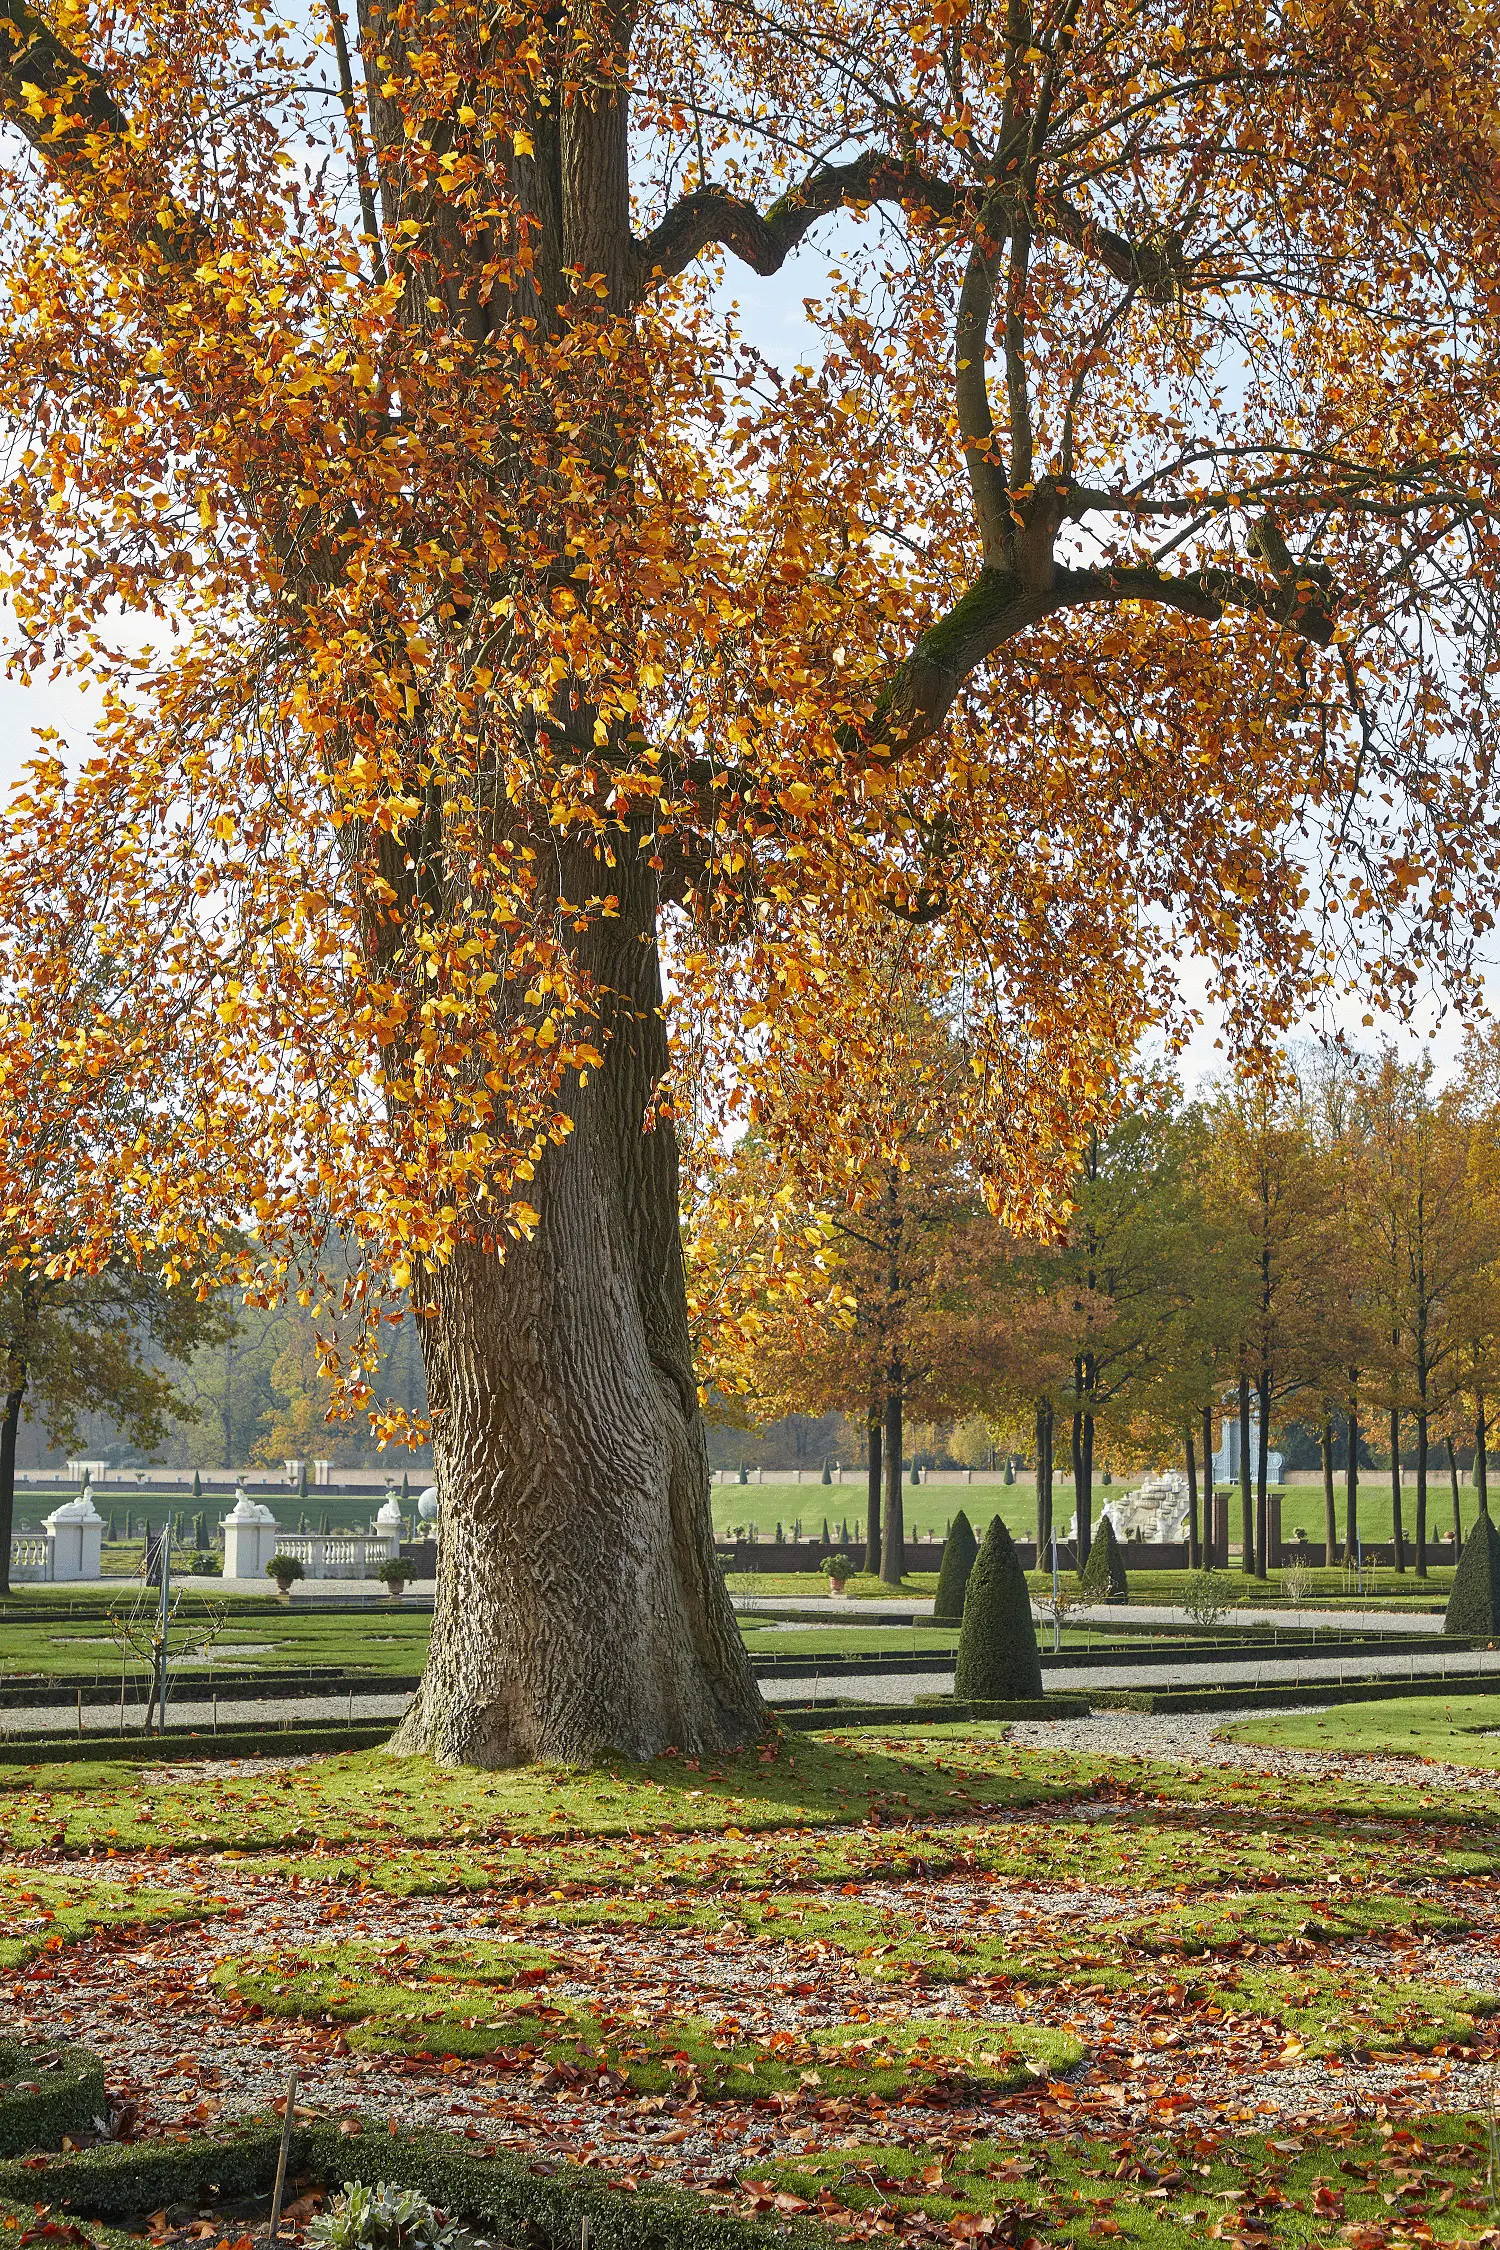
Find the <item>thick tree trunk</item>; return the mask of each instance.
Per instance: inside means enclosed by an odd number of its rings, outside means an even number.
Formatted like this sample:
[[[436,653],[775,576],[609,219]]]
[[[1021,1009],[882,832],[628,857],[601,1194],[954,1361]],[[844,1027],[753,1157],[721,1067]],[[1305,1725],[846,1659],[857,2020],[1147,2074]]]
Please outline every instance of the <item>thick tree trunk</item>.
[[[868,1467],[867,1476],[867,1524],[863,1570],[865,1574],[879,1576],[881,1559],[882,1468],[883,1450],[883,1413],[872,1409],[867,1422]]]
[[[1356,1388],[1357,1371],[1351,1369],[1351,1392],[1346,1417],[1346,1494],[1345,1561],[1357,1563],[1359,1552],[1358,1503],[1358,1455],[1359,1431]]]
[[[1199,1533],[1199,1505],[1196,1455],[1193,1435],[1190,1425],[1185,1434],[1185,1455],[1188,1490],[1188,1550],[1190,1568],[1200,1568],[1201,1556]]]
[[[23,1371],[19,1384],[5,1394],[3,1419],[0,1419],[0,1594],[8,1595],[11,1591],[9,1574],[14,1523],[15,1476],[18,1433],[26,1385]]]
[[[1250,1384],[1248,1372],[1242,1369],[1239,1379],[1239,1475],[1242,1527],[1242,1572],[1252,1575],[1255,1569],[1255,1525],[1250,1460]]]
[[[901,1587],[904,1569],[903,1421],[903,1386],[901,1365],[896,1361],[890,1370],[886,1409],[884,1447],[884,1504],[882,1524],[881,1580],[888,1585]]]
[[[1401,1417],[1398,1409],[1392,1408],[1390,1412],[1390,1435],[1394,1567],[1398,1573],[1405,1573],[1405,1548],[1400,1453],[1400,1431]]]
[[[1334,1567],[1339,1547],[1333,1459],[1333,1431],[1331,1415],[1325,1410],[1320,1436],[1325,1514],[1325,1567]]]
[[[436,1477],[442,1505],[433,1632],[425,1676],[390,1748],[490,1769],[538,1759],[577,1764],[615,1753],[646,1759],[671,1746],[702,1752],[748,1744],[769,1723],[713,1552],[707,1457],[692,1362],[679,1234],[678,1154],[672,1123],[651,1109],[668,1061],[651,906],[623,880],[621,917],[595,926],[588,961],[601,1001],[602,1066],[567,1091],[573,1132],[540,1163],[531,1193],[541,1218],[535,1233],[498,1255],[467,1243],[424,1277],[437,1316],[423,1323]]]
[[[1257,1399],[1258,1411],[1256,1475],[1257,1509],[1256,1574],[1262,1580],[1268,1576],[1269,1551],[1268,1441],[1271,1387],[1269,1371],[1263,1369],[1258,1379]]]
[[[1219,1558],[1213,1531],[1213,1411],[1211,1406],[1205,1406],[1202,1411],[1202,1442],[1204,1465],[1204,1485],[1203,1560],[1206,1567],[1212,1567],[1221,1560],[1227,1563],[1227,1556]]]

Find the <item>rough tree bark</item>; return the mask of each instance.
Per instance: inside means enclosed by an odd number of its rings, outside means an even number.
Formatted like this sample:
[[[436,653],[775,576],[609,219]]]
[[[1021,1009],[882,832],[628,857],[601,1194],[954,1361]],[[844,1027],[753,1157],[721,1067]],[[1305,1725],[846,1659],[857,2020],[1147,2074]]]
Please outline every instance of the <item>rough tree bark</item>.
[[[678,1151],[670,1120],[650,1114],[668,1059],[654,928],[642,882],[633,898],[623,869],[621,916],[591,929],[589,966],[605,993],[601,1067],[569,1092],[573,1132],[542,1161],[534,1184],[539,1228],[500,1257],[470,1244],[426,1277],[438,1317],[423,1324],[436,1470],[443,1506],[433,1633],[427,1670],[390,1748],[488,1768],[542,1758],[567,1762],[746,1744],[764,1730],[767,1718],[713,1553],[707,1453],[693,1370],[678,1223]]]
[[[1199,1534],[1199,1502],[1196,1451],[1191,1426],[1185,1432],[1185,1455],[1188,1490],[1188,1550],[1189,1566],[1194,1569],[1200,1568],[1201,1554]]]
[[[1390,1409],[1389,1428],[1391,1459],[1391,1476],[1394,1567],[1398,1573],[1405,1574],[1405,1549],[1400,1452],[1400,1431],[1401,1419],[1399,1408]]]
[[[868,1469],[867,1474],[867,1522],[863,1572],[870,1575],[879,1575],[881,1562],[882,1466],[883,1452],[883,1410],[871,1409],[867,1424]]]

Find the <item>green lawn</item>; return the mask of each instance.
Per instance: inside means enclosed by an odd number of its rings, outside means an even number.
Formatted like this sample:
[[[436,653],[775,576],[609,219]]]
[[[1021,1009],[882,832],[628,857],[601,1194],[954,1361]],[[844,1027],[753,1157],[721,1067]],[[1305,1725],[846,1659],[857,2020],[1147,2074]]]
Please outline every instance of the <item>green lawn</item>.
[[[207,1653],[216,1669],[262,1670],[313,1664],[409,1676],[422,1670],[430,1632],[430,1612],[402,1611],[382,1602],[373,1603],[369,1614],[300,1615],[270,1594],[242,1598],[228,1603],[221,1628]],[[38,1608],[28,1623],[0,1622],[0,1686],[37,1678],[119,1683],[122,1651],[105,1615],[51,1620]],[[181,1613],[190,1634],[203,1606],[189,1596]],[[132,1673],[140,1672],[142,1659],[133,1649],[127,1657]],[[131,1603],[121,1602],[118,1609],[128,1613]]]
[[[1328,1710],[1284,1717],[1242,1720],[1222,1729],[1228,1739],[1281,1747],[1341,1753],[1400,1754],[1483,1768],[1500,1767],[1500,1732],[1494,1699],[1482,1696],[1403,1698],[1342,1705]]]

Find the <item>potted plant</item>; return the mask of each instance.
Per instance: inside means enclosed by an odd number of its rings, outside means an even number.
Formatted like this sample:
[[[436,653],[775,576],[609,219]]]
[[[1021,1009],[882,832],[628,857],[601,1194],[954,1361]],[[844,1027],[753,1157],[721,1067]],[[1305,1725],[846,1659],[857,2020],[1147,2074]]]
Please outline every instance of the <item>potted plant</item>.
[[[412,1565],[400,1556],[383,1560],[378,1566],[376,1576],[385,1584],[391,1601],[399,1601],[412,1575]]]
[[[279,1553],[274,1555],[266,1565],[266,1574],[275,1580],[279,1598],[288,1600],[293,1583],[304,1578],[306,1574],[304,1564],[296,1557]]]
[[[844,1595],[847,1580],[854,1573],[854,1565],[849,1557],[842,1552],[830,1557],[825,1557],[820,1566],[820,1571],[828,1578],[830,1596],[837,1597]]]

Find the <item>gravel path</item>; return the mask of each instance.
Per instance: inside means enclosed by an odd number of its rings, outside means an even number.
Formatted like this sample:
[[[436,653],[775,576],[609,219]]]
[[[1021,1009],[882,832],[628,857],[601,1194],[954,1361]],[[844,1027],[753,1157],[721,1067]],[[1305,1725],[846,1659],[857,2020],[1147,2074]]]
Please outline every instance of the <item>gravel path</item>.
[[[1339,1610],[1231,1607],[1222,1621],[1225,1630],[1261,1623],[1268,1632],[1277,1628],[1348,1632],[1373,1632],[1397,1638],[1404,1634],[1431,1634],[1441,1630],[1442,1610],[1386,1609],[1351,1604]],[[913,1618],[931,1618],[934,1606],[931,1596],[834,1600],[827,1596],[738,1594],[731,1596],[736,1609],[746,1613],[792,1611],[830,1623],[886,1623],[896,1626]],[[1130,1602],[1125,1610],[1107,1603],[1071,1611],[1068,1623],[1117,1627],[1125,1617],[1133,1624],[1190,1626],[1194,1623],[1182,1606]]]
[[[1500,1649],[1415,1656],[1395,1650],[1353,1657],[1279,1656],[1270,1653],[1220,1661],[1212,1666],[1174,1664],[1170,1659],[1080,1667],[1059,1667],[1042,1660],[1044,1686],[1053,1693],[1087,1694],[1091,1688],[1203,1688],[1226,1685],[1289,1685],[1397,1678],[1418,1682],[1441,1678],[1448,1674],[1500,1673]],[[934,1666],[931,1672],[845,1676],[832,1672],[821,1679],[761,1677],[760,1686],[768,1702],[803,1702],[816,1695],[816,1700],[906,1703],[923,1694],[951,1693],[954,1668]]]
[[[1352,1771],[1368,1782],[1433,1791],[1500,1792],[1500,1769],[1453,1765],[1425,1759],[1365,1753],[1288,1750],[1222,1740],[1217,1731],[1225,1722],[1219,1713],[1159,1714],[1100,1712],[1085,1718],[1013,1722],[1008,1739],[1021,1748],[1070,1752],[1084,1755],[1189,1762],[1195,1765],[1250,1769],[1294,1778],[1347,1778]],[[1265,1719],[1314,1714],[1323,1707],[1290,1704],[1254,1714]]]
[[[1395,1678],[1440,1679],[1448,1672],[1500,1674],[1500,1651],[1459,1652],[1413,1657],[1394,1650],[1353,1658],[1259,1655],[1214,1665],[1211,1680],[1202,1666],[1182,1667],[1168,1659],[1080,1668],[1043,1665],[1044,1686],[1053,1693],[1086,1694],[1090,1688],[1173,1688],[1236,1684],[1251,1686]],[[214,1703],[192,1695],[190,1681],[181,1679],[168,1707],[170,1724],[185,1729],[268,1729],[325,1721],[398,1719],[411,1701],[408,1691],[332,1694]],[[935,1665],[931,1671],[849,1676],[834,1672],[822,1678],[761,1676],[761,1690],[769,1704],[829,1702],[832,1717],[838,1703],[907,1704],[923,1696],[951,1694],[953,1666]],[[0,1736],[73,1730],[73,1716],[65,1706],[8,1709],[0,1723]],[[119,1705],[83,1705],[80,1732],[107,1737],[120,1731]],[[145,1719],[145,1703],[133,1702],[125,1707],[125,1731],[140,1731]]]
[[[1495,2090],[1491,2039],[1462,2053],[1311,2059],[1236,1995],[1234,1965],[1215,1956],[1193,1978],[1224,1986],[1219,2014],[1185,2006],[1183,1963],[1133,1952],[1127,1988],[1108,1993],[1079,1979],[1034,1987],[1024,2007],[1007,1979],[977,1972],[967,1984],[880,1983],[848,1953],[746,1929],[729,1916],[719,1930],[609,1929],[521,1921],[491,1893],[402,1899],[236,1861],[123,1855],[108,1861],[109,1879],[180,1887],[220,1910],[144,1945],[104,1936],[31,1962],[11,1988],[12,2013],[55,2036],[62,2028],[107,2056],[113,2089],[164,2122],[255,2109],[282,2089],[290,2063],[319,2109],[472,2129],[518,2148],[593,2147],[611,2172],[704,2184],[829,2140],[812,2092],[787,2104],[695,2104],[633,2095],[618,2087],[552,2085],[543,2070],[348,2053],[336,2028],[236,2014],[210,1980],[225,1956],[297,1952],[344,1941],[409,1944],[510,1928],[562,1956],[546,1995],[554,2006],[587,2000],[661,2031],[696,2014],[750,2037],[811,2030],[866,2010],[876,2019],[947,2014],[1066,2027],[1084,2042],[1087,2059],[1059,2081],[941,2116],[942,2132],[1027,2138],[1068,2129],[1127,2132],[1195,2122],[1229,2128],[1273,2120],[1284,2126],[1384,2107],[1391,2117],[1489,2106]],[[902,1930],[1085,1935],[1127,1916],[1140,1920],[1181,1894],[1088,1879],[1020,1881],[959,1872],[862,1886],[860,1905],[884,1910]],[[1454,1905],[1474,1925],[1462,1935],[1262,1947],[1263,1964],[1316,1957],[1364,1994],[1390,1978],[1426,1977],[1500,1995],[1500,1890],[1491,1879],[1430,1880],[1394,1845],[1389,1880],[1410,1894]],[[1350,1760],[1218,1742],[1207,1715],[1102,1714],[1092,1719],[1021,1723],[1012,1737],[1025,1746],[1299,1774],[1347,1771]],[[1360,1776],[1456,1791],[1494,1788],[1494,1775],[1407,1759],[1360,1757]],[[1096,1804],[997,1816],[996,1827],[1135,1818],[1128,1806]],[[843,2126],[858,2139],[909,2143],[919,2113],[874,2109]]]

